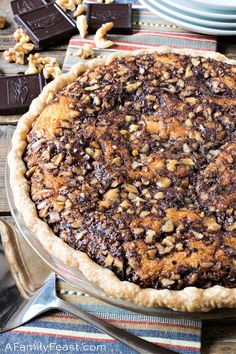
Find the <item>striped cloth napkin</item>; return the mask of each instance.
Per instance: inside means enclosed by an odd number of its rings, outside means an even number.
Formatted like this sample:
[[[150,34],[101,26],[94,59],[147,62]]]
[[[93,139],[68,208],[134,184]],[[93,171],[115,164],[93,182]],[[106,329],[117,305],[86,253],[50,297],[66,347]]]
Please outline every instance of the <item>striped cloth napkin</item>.
[[[75,317],[59,311],[50,313],[14,330],[0,335],[0,353],[54,354],[63,353],[83,353],[134,354],[134,351]],[[200,354],[201,340],[201,321],[176,318],[156,317],[138,314],[109,305],[80,292],[70,285],[58,278],[58,292],[59,296],[90,313],[149,341],[162,345],[179,353],[190,354]],[[137,1],[133,0],[133,15],[133,35],[126,36],[116,35],[110,35],[116,45],[106,50],[95,49],[96,56],[102,58],[116,50],[124,51],[163,45],[190,49],[216,51],[216,39],[212,37],[191,33],[154,15],[140,5]],[[94,47],[92,35],[82,40],[79,36],[74,36],[70,40],[63,67],[65,73],[72,65],[83,60],[75,54],[84,43],[91,43]],[[124,2],[123,0],[119,0],[115,2]]]

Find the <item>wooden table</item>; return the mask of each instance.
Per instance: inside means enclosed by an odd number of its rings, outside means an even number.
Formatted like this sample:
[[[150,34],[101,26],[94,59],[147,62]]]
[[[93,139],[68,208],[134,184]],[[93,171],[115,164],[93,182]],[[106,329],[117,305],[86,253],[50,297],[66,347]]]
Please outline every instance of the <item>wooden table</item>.
[[[236,354],[236,319],[203,321],[202,348],[202,354]],[[6,156],[12,135],[19,116],[15,115],[13,116],[0,116],[0,217],[9,221],[13,221],[12,220],[6,198],[4,184],[4,169],[6,161]],[[12,36],[14,29],[13,19],[10,7],[10,0],[0,0],[0,14],[8,19],[8,26],[4,30],[0,30],[0,74],[11,75],[23,73],[26,69],[26,65],[20,65],[7,63],[3,58],[3,51],[13,46],[15,42]],[[227,55],[228,57],[236,59],[236,37],[220,37],[219,40],[218,50]],[[50,47],[44,53],[45,55],[49,55],[57,58],[62,65],[64,59],[67,43],[61,44],[63,45]]]

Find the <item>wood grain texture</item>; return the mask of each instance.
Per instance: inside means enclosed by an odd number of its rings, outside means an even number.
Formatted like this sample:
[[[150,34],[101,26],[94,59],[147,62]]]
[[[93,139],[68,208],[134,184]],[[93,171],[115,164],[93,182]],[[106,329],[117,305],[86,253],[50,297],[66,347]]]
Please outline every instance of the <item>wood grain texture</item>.
[[[21,115],[0,115],[0,124],[2,125],[9,124],[13,124],[15,125],[19,119]]]
[[[219,320],[215,321],[213,320],[203,321],[202,340],[202,354],[236,354],[236,328],[235,319],[229,319],[227,320]]]

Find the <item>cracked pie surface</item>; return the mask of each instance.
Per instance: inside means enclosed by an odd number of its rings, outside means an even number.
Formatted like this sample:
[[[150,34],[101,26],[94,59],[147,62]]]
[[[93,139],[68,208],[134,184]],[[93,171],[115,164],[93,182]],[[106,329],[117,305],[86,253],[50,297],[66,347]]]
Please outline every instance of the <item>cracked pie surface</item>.
[[[103,287],[109,294],[128,299],[145,306],[163,306],[180,310],[205,311],[215,307],[236,306],[236,225],[235,215],[236,195],[236,140],[235,129],[236,107],[236,64],[219,54],[199,56],[195,54],[178,53],[165,49],[125,55],[116,55],[103,63],[91,62],[55,80],[50,87],[44,90],[38,105],[33,104],[25,119],[27,130],[20,123],[16,137],[25,143],[20,152],[14,145],[8,160],[22,165],[21,178],[15,178],[12,171],[12,180],[24,182],[23,192],[15,192],[19,210],[27,202],[31,209],[25,217],[25,222],[39,237],[43,245],[69,265],[80,268],[88,279]],[[44,102],[54,88],[51,103]],[[43,226],[48,238],[38,230]]]

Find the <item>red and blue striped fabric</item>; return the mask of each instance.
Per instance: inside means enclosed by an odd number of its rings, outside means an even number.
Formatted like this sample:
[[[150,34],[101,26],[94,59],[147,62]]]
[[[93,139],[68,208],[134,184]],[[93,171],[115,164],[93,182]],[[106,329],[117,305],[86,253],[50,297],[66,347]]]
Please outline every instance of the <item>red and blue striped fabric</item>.
[[[68,314],[59,311],[47,314],[27,324],[9,332],[0,335],[0,353],[10,353],[21,354],[19,353],[33,354],[84,353],[131,354],[135,354],[135,352],[124,345],[77,318]],[[148,316],[132,312],[115,307],[102,302],[80,292],[75,289],[70,285],[62,280],[58,279],[58,292],[59,296],[86,311],[92,314],[147,340],[164,346],[174,350],[178,353],[189,354],[199,354],[201,343],[201,321],[185,319]]]

